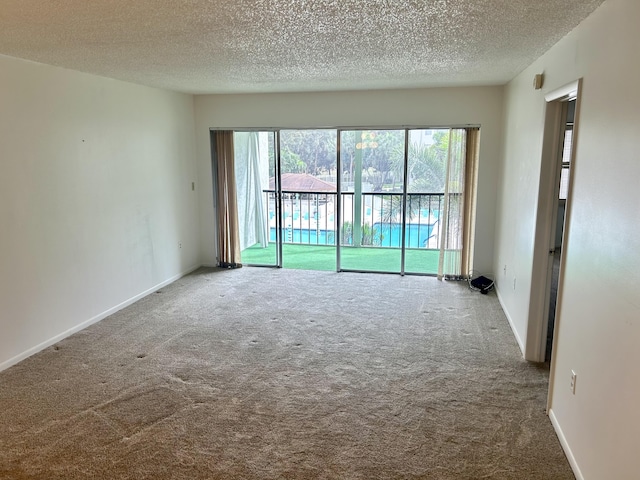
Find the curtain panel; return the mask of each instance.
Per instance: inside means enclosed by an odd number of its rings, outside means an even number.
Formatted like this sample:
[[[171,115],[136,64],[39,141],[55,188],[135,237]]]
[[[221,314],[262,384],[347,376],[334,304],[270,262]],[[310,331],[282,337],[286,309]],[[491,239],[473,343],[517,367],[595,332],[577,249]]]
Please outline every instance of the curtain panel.
[[[237,209],[236,187],[234,157],[234,136],[233,131],[214,131],[212,135],[214,158],[214,169],[216,173],[218,248],[218,265],[223,268],[241,268],[239,231]]]
[[[440,251],[437,277],[440,279],[465,279],[470,277],[473,261],[474,225],[475,221],[478,148],[479,142],[479,128],[469,128],[465,129],[450,129],[445,179],[444,198],[444,206],[439,219],[440,237]]]
[[[477,189],[478,166],[480,133],[480,128],[466,128],[466,156],[465,163],[463,205],[462,236],[462,242],[461,275],[465,278],[471,277],[473,266],[473,250],[475,238],[475,228]]]

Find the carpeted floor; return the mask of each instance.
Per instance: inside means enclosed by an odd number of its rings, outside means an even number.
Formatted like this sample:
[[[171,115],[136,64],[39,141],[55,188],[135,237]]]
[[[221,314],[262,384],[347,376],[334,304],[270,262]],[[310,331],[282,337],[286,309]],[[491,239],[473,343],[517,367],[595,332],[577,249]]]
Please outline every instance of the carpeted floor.
[[[0,373],[0,479],[303,479],[574,479],[545,411],[547,370],[523,361],[494,293],[486,296],[470,291],[464,283],[439,282],[434,278],[247,268],[231,271],[201,269],[124,310],[5,371]]]

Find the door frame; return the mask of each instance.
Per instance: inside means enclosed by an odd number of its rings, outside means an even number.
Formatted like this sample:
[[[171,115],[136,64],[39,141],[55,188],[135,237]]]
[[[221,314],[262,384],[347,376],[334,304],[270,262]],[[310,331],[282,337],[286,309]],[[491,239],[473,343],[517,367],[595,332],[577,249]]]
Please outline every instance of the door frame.
[[[559,179],[562,161],[561,155],[564,135],[563,114],[566,110],[566,101],[576,98],[576,107],[572,141],[573,147],[577,144],[582,78],[545,94],[545,114],[541,166],[534,244],[532,275],[525,359],[534,362],[544,362],[545,358],[550,292],[551,270],[553,266],[553,257],[549,253],[555,240]],[[556,312],[561,312],[563,276],[570,222],[575,148],[572,147],[571,159],[572,171],[569,177],[563,233],[563,248],[561,249]],[[552,344],[551,375],[553,375],[555,362],[557,334],[560,324],[560,315],[556,314],[554,334]]]

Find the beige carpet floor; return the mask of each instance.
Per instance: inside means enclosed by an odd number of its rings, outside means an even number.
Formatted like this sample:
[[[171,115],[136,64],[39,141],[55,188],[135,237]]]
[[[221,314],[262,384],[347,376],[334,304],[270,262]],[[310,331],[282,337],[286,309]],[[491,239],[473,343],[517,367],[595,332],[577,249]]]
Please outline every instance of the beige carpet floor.
[[[433,278],[246,268],[233,271],[201,269],[91,327],[0,373],[0,479],[541,479],[558,480],[574,478],[545,411],[548,370],[524,361],[494,294],[480,295],[461,283],[440,282]]]

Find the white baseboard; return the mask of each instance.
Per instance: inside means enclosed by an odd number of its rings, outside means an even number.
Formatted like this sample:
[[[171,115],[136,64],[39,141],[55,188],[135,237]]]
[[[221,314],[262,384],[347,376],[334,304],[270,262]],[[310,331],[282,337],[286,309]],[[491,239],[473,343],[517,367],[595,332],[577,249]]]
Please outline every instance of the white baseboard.
[[[575,476],[577,480],[584,480],[584,477],[580,469],[563,432],[555,415],[551,408],[548,413],[549,417],[560,442],[569,462]]]
[[[508,321],[511,328],[513,334],[517,342],[523,356],[525,356],[525,347],[524,343],[519,335],[512,319],[508,311],[505,306],[501,296],[498,287],[495,288],[499,302],[504,313]]]
[[[69,336],[80,331],[97,322],[136,302],[144,297],[173,282],[191,273],[200,267],[200,265],[196,265],[156,285],[133,297],[59,334],[7,360],[0,364],[0,372],[56,343]]]

